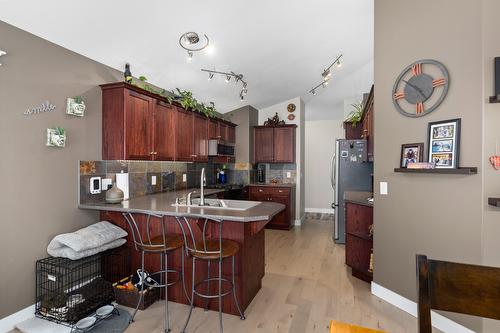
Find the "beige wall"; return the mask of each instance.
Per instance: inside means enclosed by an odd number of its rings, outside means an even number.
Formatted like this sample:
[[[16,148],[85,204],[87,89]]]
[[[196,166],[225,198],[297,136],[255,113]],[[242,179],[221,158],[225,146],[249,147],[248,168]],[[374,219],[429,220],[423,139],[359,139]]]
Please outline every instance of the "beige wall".
[[[335,151],[335,140],[344,138],[344,133],[341,120],[321,120],[319,121],[306,121],[305,126],[305,180],[305,207],[306,211],[317,212],[332,211],[331,204],[333,200],[333,190],[330,183],[331,169],[331,159]]]
[[[305,145],[305,103],[298,97],[293,99],[279,103],[269,107],[265,108],[259,110],[259,124],[262,125],[264,121],[278,113],[279,117],[284,120],[288,124],[296,124],[298,127],[296,131],[296,170],[297,174],[296,195],[296,224],[299,224],[304,215],[305,207],[305,165],[304,161],[305,157],[305,153],[304,149]],[[293,121],[287,119],[289,113],[287,110],[287,105],[293,102],[296,106],[296,111],[294,112],[295,118]]]
[[[1,58],[0,77],[0,153],[2,160],[0,167],[2,190],[0,196],[1,225],[0,240],[0,263],[1,267],[0,282],[0,319],[34,303],[35,261],[47,256],[46,247],[51,238],[57,234],[72,231],[96,221],[97,214],[77,210],[77,163],[79,159],[101,159],[101,96],[98,84],[116,81],[121,75],[114,70],[57,46],[6,24],[0,21],[0,48],[9,54]],[[64,127],[67,131],[68,140],[66,148],[61,149],[45,147],[45,128],[56,125]],[[65,98],[81,94],[87,106],[85,118],[65,116]],[[57,109],[53,112],[29,116],[22,115],[27,108],[36,106],[47,100],[56,105]]]
[[[412,300],[416,300],[415,254],[422,253],[432,258],[470,263],[481,263],[482,245],[483,186],[482,181],[483,169],[483,104],[485,96],[483,92],[482,10],[480,1],[458,0],[425,0],[421,1],[377,0],[375,6],[375,189],[375,267],[374,278],[375,282]],[[426,142],[427,123],[451,118],[462,118],[462,141],[460,166],[479,166],[479,174],[471,176],[399,174],[392,171],[399,163],[401,143]],[[441,107],[430,115],[415,119],[402,116],[394,108],[391,101],[391,90],[396,77],[405,66],[416,60],[430,58],[441,61],[449,70],[451,81],[449,93]],[[476,330],[480,330],[480,321],[469,318],[452,318]],[[388,182],[389,195],[380,196],[378,183],[382,181]],[[492,28],[491,37],[498,30]]]

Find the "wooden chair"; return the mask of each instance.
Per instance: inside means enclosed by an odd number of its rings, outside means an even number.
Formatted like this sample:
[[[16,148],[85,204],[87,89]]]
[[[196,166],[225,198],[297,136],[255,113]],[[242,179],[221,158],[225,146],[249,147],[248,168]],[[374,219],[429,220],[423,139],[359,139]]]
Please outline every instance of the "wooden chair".
[[[428,260],[425,255],[416,255],[418,298],[418,321],[420,333],[432,333],[431,316],[431,309],[453,312],[500,320],[500,268],[465,264],[434,260]]]
[[[333,320],[331,320],[330,325],[330,333],[385,333],[382,331],[366,328],[359,326],[341,322]]]

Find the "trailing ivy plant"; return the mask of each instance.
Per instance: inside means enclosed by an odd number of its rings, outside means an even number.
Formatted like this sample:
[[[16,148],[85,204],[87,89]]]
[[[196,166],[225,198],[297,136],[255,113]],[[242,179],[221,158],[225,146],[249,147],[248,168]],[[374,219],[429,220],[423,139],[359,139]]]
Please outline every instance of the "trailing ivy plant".
[[[363,107],[362,103],[356,103],[351,105],[354,109],[354,110],[350,112],[344,122],[352,123],[352,127],[356,127],[357,124],[361,121],[363,114]]]

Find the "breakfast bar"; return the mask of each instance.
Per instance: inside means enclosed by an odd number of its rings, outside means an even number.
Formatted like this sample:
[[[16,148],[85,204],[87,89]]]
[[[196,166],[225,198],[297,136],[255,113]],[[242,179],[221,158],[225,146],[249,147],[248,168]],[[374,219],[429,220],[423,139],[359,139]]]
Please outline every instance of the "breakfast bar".
[[[126,200],[119,204],[97,203],[80,203],[79,209],[96,210],[101,212],[101,219],[109,221],[128,231],[127,244],[129,250],[131,273],[140,267],[140,254],[135,250],[131,232],[123,214],[132,214],[142,232],[146,232],[147,215],[160,216],[167,220],[167,233],[181,235],[182,231],[174,218],[186,215],[192,228],[200,237],[202,232],[200,225],[204,218],[212,218],[224,221],[222,231],[222,238],[237,242],[240,248],[236,258],[235,274],[236,278],[236,293],[242,310],[246,309],[261,287],[261,280],[264,276],[265,262],[264,256],[265,252],[264,227],[274,216],[284,210],[285,205],[272,202],[255,202],[244,208],[218,207],[187,207],[175,204],[178,202],[185,202],[187,195],[194,190],[176,191],[147,195]],[[189,304],[182,289],[182,284],[178,283],[168,288],[169,300],[180,303]],[[145,271],[154,272],[160,270],[160,257],[156,254],[147,254],[145,260]],[[180,271],[182,266],[181,251],[177,251],[169,255],[168,267]],[[222,301],[222,312],[238,315],[238,311],[231,297],[224,297]],[[196,262],[196,281],[200,280],[207,276],[208,265],[202,262]],[[189,261],[186,261],[184,278],[187,286],[191,285],[192,268]],[[223,261],[222,271],[224,275],[231,275],[231,261]],[[214,195],[223,191],[216,189],[205,189],[205,196]],[[210,276],[216,276],[218,271],[216,265],[211,265]],[[217,301],[211,301],[208,308],[217,311],[218,307]],[[205,301],[195,298],[195,306],[204,307]],[[159,235],[162,230],[154,230],[150,227],[150,235]],[[212,230],[207,231],[215,237],[218,229],[213,226]],[[216,287],[212,285],[210,293],[217,293]],[[193,197],[198,194],[194,192]]]

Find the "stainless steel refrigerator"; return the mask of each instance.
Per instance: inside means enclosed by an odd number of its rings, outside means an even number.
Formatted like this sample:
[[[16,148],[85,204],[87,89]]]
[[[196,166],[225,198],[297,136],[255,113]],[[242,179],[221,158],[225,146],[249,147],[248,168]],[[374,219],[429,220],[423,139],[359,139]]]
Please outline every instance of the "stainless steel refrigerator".
[[[335,243],[345,244],[345,209],[343,197],[344,191],[372,191],[372,185],[373,163],[368,162],[367,145],[366,140],[352,140],[340,139],[336,141],[335,154],[332,159],[332,163],[331,182],[334,194],[332,206],[334,209],[334,222],[331,231]]]

